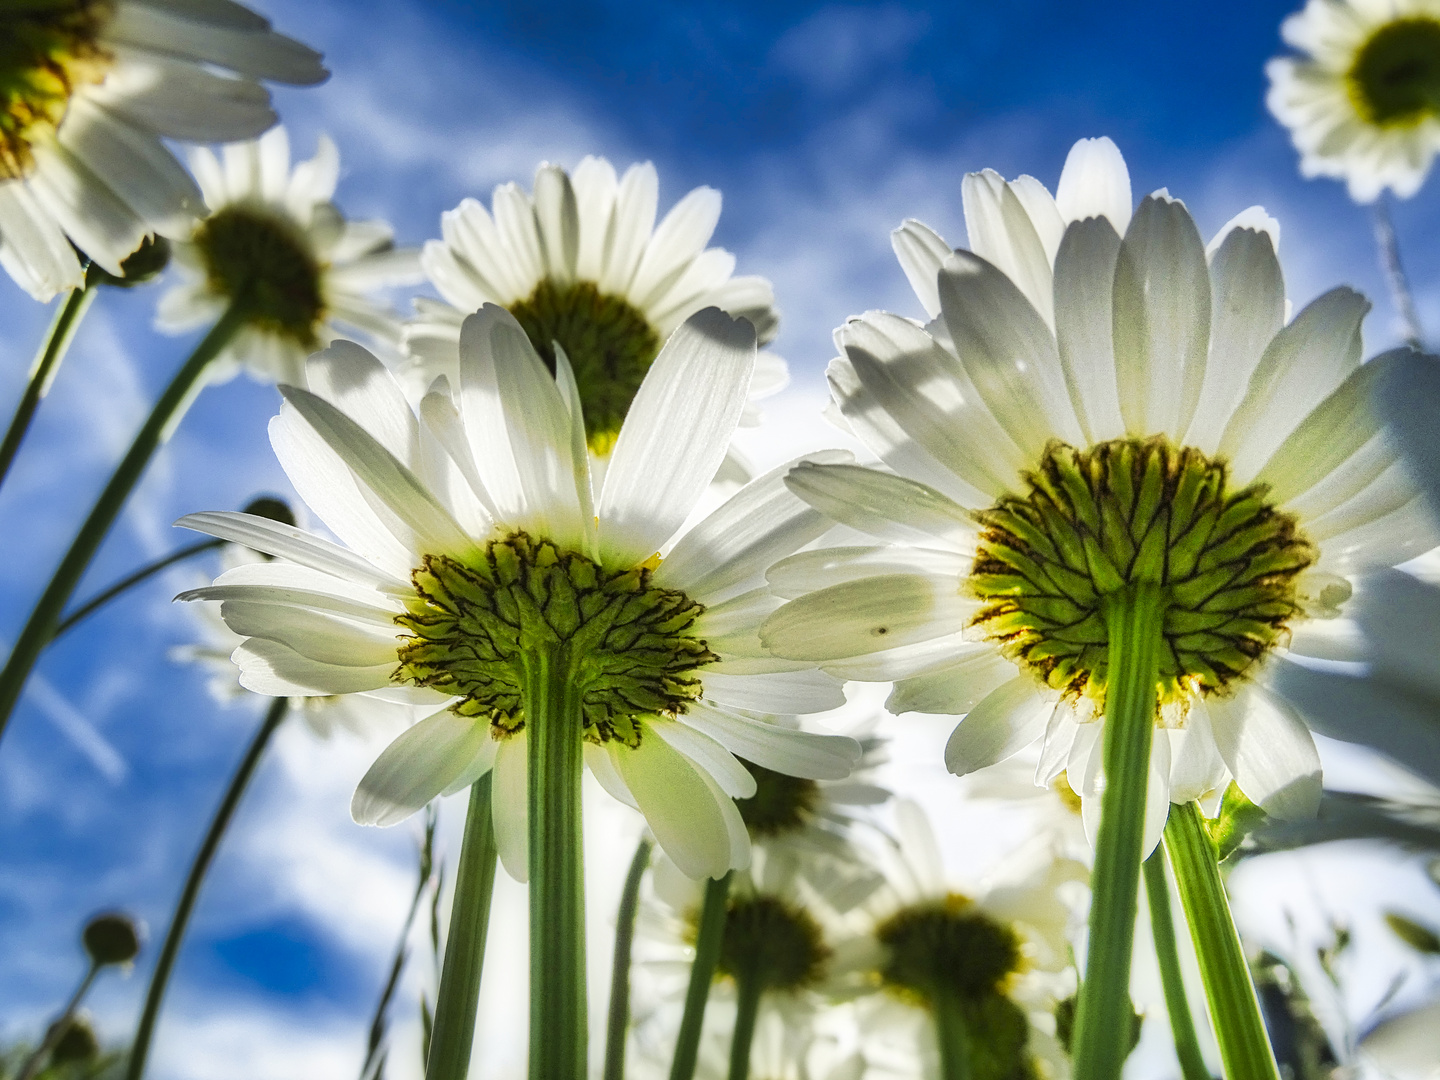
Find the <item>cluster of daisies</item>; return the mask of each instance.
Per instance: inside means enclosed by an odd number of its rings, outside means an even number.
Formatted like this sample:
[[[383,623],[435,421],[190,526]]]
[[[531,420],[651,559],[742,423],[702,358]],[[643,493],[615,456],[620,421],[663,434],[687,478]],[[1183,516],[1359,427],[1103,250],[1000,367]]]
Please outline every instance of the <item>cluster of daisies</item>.
[[[390,826],[464,789],[488,791],[495,851],[506,872],[523,883],[536,868],[537,731],[550,725],[607,794],[636,811],[642,853],[659,846],[640,904],[632,1073],[666,1072],[693,1000],[694,960],[712,934],[715,990],[690,1068],[707,1075],[1065,1077],[1080,983],[1075,956],[1106,799],[1114,717],[1129,686],[1114,643],[1131,613],[1153,607],[1138,857],[1154,851],[1175,805],[1243,801],[1280,822],[1315,816],[1323,781],[1312,729],[1376,744],[1336,701],[1382,701],[1386,674],[1433,695],[1434,591],[1386,572],[1440,546],[1429,471],[1408,460],[1376,390],[1430,362],[1407,348],[1363,357],[1364,297],[1342,286],[1293,311],[1278,256],[1279,223],[1252,206],[1208,238],[1166,189],[1135,199],[1124,158],[1108,138],[1077,142],[1055,187],[986,170],[963,178],[967,248],[912,219],[891,237],[926,320],[871,310],[836,330],[828,418],[866,453],[821,449],[758,474],[732,444],[789,375],[769,346],[780,324],[771,285],[711,243],[721,195],[698,187],[661,214],[656,169],[590,157],[459,203],[420,250],[398,248],[386,222],[349,220],[335,203],[340,157],[330,140],[296,163],[263,84],[323,81],[320,57],[231,0],[66,0],[0,12],[0,265],[37,300],[150,271],[135,261],[143,243],[172,262],[156,320],[167,331],[223,327],[200,384],[245,372],[280,389],[269,441],[315,529],[277,512],[195,512],[179,523],[226,543],[224,573],[183,593],[203,619],[203,641],[181,655],[210,667],[223,691],[291,700],[320,735],[343,728],[389,740],[353,794],[355,821]],[[1357,201],[1417,192],[1440,145],[1440,5],[1427,0],[1311,0],[1282,30],[1298,54],[1271,62],[1269,106],[1292,131],[1305,174],[1344,177]],[[888,716],[848,734],[828,719],[856,683],[888,684],[885,712],[953,717],[942,760],[956,777],[997,778],[1015,806],[1046,807],[1033,840],[981,880],[955,886],[923,811],[875,782]],[[1322,670],[1317,661],[1376,662],[1366,678]],[[186,170],[161,140],[196,142]],[[410,286],[427,287],[406,313],[392,299]],[[1401,635],[1374,612],[1413,614]]]

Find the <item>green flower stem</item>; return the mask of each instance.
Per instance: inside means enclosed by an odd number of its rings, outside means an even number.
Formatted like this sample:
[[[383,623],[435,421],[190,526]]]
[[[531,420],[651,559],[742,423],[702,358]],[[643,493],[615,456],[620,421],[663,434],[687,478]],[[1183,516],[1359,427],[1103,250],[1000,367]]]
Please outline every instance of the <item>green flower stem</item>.
[[[1170,901],[1164,852],[1158,847],[1144,863],[1145,882],[1153,937],[1176,1054],[1184,1080],[1211,1080],[1209,1071],[1204,1062],[1184,986]]]
[[[438,992],[426,1070],[426,1080],[464,1080],[469,1070],[496,868],[497,850],[493,829],[491,793],[493,773],[487,773],[472,785]]]
[[[960,997],[951,988],[940,986],[930,994],[933,1020],[935,1024],[941,1068],[940,1072],[942,1080],[972,1080],[971,1046],[968,1027]]]
[[[1157,682],[1165,603],[1160,585],[1137,581],[1101,601],[1108,634],[1108,663],[1103,758],[1106,784],[1102,799],[1093,873],[1087,963],[1078,1003],[1074,1043],[1075,1074],[1081,1080],[1118,1080],[1127,1052],[1132,1013],[1128,995],[1139,880],[1150,751],[1157,703]]]
[[[581,787],[583,757],[581,688],[563,643],[533,644],[523,651],[522,699],[528,758],[528,849],[530,944],[530,1007],[529,1074],[531,1080],[577,1080],[587,1075],[587,1023]]]
[[[51,638],[52,642],[108,602],[172,565],[224,545],[227,541],[212,539],[192,544],[154,561],[133,572],[100,593],[63,618],[57,625]]]
[[[630,976],[631,958],[640,887],[650,859],[653,843],[648,837],[642,837],[632,860],[623,889],[618,913],[614,948],[603,1080],[624,1080],[624,1066],[627,1032],[630,1014]]]
[[[48,392],[78,328],[99,289],[81,287],[71,291],[58,309],[46,338],[31,368],[29,379],[15,413],[0,445],[0,485],[4,481],[41,401]]]
[[[65,1033],[81,1003],[88,993],[102,965],[92,962],[85,975],[61,1014],[48,1028],[42,1041],[29,1056],[15,1076],[15,1080],[32,1080],[41,1070],[43,1064]]]
[[[1259,1004],[1219,872],[1216,848],[1204,825],[1197,803],[1172,806],[1163,837],[1195,948],[1226,1080],[1278,1080],[1278,1068],[1260,1013]]]
[[[737,1012],[731,1040],[728,1080],[748,1080],[753,1037],[764,987],[757,970],[759,958],[755,957],[749,966],[749,970],[738,973],[736,978],[737,996]]]
[[[237,807],[271,738],[285,716],[288,698],[275,697],[232,778],[189,870],[149,982],[142,1012],[131,1047],[125,1075],[126,1080],[141,1080],[164,996],[183,938],[205,877]]]
[[[728,872],[723,878],[707,880],[698,929],[694,959],[670,1074],[670,1080],[691,1080],[695,1070],[702,1027],[710,989],[718,962],[724,934],[729,890],[732,874]]]
[[[206,369],[246,321],[247,308],[242,296],[235,299],[173,378],[100,495],[30,615],[0,676],[0,737],[40,653],[53,638],[62,613],[89,564],[168,431],[181,414]]]

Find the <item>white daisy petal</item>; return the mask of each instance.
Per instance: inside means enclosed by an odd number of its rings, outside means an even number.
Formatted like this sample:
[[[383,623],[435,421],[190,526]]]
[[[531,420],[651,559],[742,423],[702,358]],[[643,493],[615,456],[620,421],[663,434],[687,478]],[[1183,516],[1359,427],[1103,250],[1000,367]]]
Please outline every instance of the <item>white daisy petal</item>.
[[[705,697],[720,704],[740,709],[792,713],[815,713],[837,708],[845,704],[843,689],[837,681],[820,670],[798,670],[740,675],[727,674],[709,669],[701,669],[700,676],[704,686]]]
[[[1152,196],[1142,201],[1123,239],[1116,265],[1114,284],[1114,351],[1122,415],[1129,435],[1141,439],[1162,433],[1177,442],[1184,437],[1196,410],[1205,373],[1211,314],[1211,291],[1203,244],[1193,221],[1182,203]]]
[[[681,722],[707,734],[735,754],[757,765],[786,775],[819,780],[840,780],[850,776],[861,755],[861,748],[854,739],[844,736],[811,733],[698,703],[695,707],[681,717]]]
[[[1133,203],[1128,169],[1118,148],[1109,137],[1078,140],[1068,154],[1056,191],[1055,202],[1061,215],[1067,223],[1097,216],[1105,216],[1117,234],[1123,235],[1129,227]]]
[[[957,653],[955,662],[948,667],[897,681],[886,703],[886,709],[896,715],[911,712],[934,714],[964,715],[973,709],[994,690],[1016,678],[1016,666],[993,648],[979,646]]]
[[[241,670],[240,684],[258,694],[273,697],[296,696],[320,696],[354,693],[388,686],[397,663],[393,655],[387,662],[368,666],[325,663],[307,658],[278,642],[258,638],[247,640],[235,649],[232,658]]]
[[[754,779],[726,748],[715,740],[694,727],[658,717],[646,720],[646,730],[654,732],[672,747],[710,774],[730,798],[749,798],[755,796],[756,786]]]
[[[1042,698],[1033,679],[1022,674],[995,689],[970,711],[951,733],[945,748],[945,765],[952,774],[963,776],[1005,759],[1032,743],[1042,735],[1054,706]]]
[[[491,741],[486,722],[458,716],[446,709],[422,720],[396,738],[381,754],[360,781],[351,803],[351,815],[358,824],[384,826],[396,824],[424,807],[453,782],[467,772],[485,744]]]
[[[1315,816],[1321,790],[1321,763],[1307,726],[1291,705],[1259,686],[1251,686],[1232,697],[1211,697],[1207,702],[1216,747],[1243,792],[1267,812],[1286,821]]]
[[[47,302],[62,290],[78,287],[83,281],[84,273],[77,256],[62,231],[41,208],[23,182],[12,180],[0,183],[0,264],[36,300]]]
[[[1066,230],[1056,256],[1054,272],[1055,329],[1059,358],[1078,422],[1086,439],[1092,443],[1124,436],[1125,432],[1116,381],[1112,303],[1114,268],[1122,242],[1107,218],[1092,217],[1072,223]]]
[[[826,548],[800,552],[777,563],[766,573],[767,580],[777,596],[792,599],[828,587],[881,574],[913,574],[933,578],[937,589],[943,589],[948,582],[956,582],[968,572],[974,558],[951,551],[888,545]]]
[[[936,541],[950,550],[973,553],[976,525],[965,510],[941,493],[912,480],[855,465],[822,463],[813,460],[796,465],[784,480],[788,488],[831,519],[887,541],[935,545]]]
[[[510,877],[520,883],[528,882],[528,739],[521,734],[501,740],[496,752],[492,784],[492,820],[499,859]]]
[[[882,575],[849,582],[814,592],[788,603],[764,622],[760,640],[775,654],[785,658],[821,662],[846,658],[924,641],[953,632],[973,610],[974,601],[959,595],[955,583],[916,575]]]
[[[606,555],[620,565],[640,563],[651,555],[679,528],[719,468],[738,422],[755,357],[754,330],[746,321],[732,319],[717,309],[708,309],[692,317],[669,338],[635,396],[613,452],[596,513],[606,525],[601,539]]]
[[[953,250],[946,241],[926,225],[913,219],[907,219],[900,228],[893,230],[891,234],[892,247],[906,277],[929,318],[936,318],[941,311],[937,279],[940,268]]]

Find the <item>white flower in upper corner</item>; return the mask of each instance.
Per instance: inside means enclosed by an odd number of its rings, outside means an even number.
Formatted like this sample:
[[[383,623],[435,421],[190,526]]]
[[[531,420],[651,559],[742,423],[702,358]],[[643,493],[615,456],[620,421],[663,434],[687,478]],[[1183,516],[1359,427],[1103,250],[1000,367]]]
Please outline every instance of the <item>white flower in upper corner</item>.
[[[589,443],[597,456],[610,452],[638,387],[670,334],[695,312],[712,305],[751,322],[762,345],[774,338],[778,323],[771,284],[762,277],[732,275],[736,257],[722,249],[707,247],[720,215],[721,193],[705,186],[691,191],[656,224],[658,177],[651,163],[632,165],[620,179],[605,158],[586,157],[572,174],[553,164],[540,166],[530,195],[513,182],[495,188],[491,211],[472,198],[442,216],[443,239],[425,243],[423,267],[447,303],[417,298],[418,317],[406,327],[406,346],[412,360],[408,377],[424,393],[438,374],[456,384],[460,330],[464,318],[489,302],[504,307],[515,316],[550,369],[554,369],[554,342],[566,352],[584,409]],[[750,402],[781,390],[789,379],[783,359],[761,352],[749,389]],[[742,422],[758,422],[758,412],[750,405]]]
[[[161,140],[224,142],[257,136],[276,121],[263,81],[309,86],[328,77],[317,52],[272,31],[267,19],[230,0],[185,3],[178,0],[60,0],[56,3],[7,5],[0,22],[0,267],[41,302],[83,283],[84,271],[76,247],[112,275],[122,276],[121,262],[150,234],[182,235],[204,208],[200,190]]]
[[[315,158],[291,166],[288,134],[278,126],[254,141],[225,146],[219,157],[204,147],[192,153],[192,166],[212,212],[173,246],[173,259],[183,278],[161,297],[156,316],[161,329],[177,334],[213,323],[242,290],[248,291],[247,320],[208,373],[212,382],[231,377],[243,366],[256,379],[303,385],[306,355],[356,330],[379,347],[398,348],[402,323],[397,313],[372,297],[377,290],[422,280],[416,249],[396,249],[390,224],[379,220],[347,221],[332,201],[339,173],[338,151],[328,137],[321,136]]]
[[[787,491],[784,466],[754,481],[676,540],[676,535],[722,462],[741,411],[754,358],[754,329],[713,309],[699,313],[673,334],[648,373],[616,443],[602,490],[592,492],[581,405],[562,352],[556,382],[511,314],[490,304],[463,324],[458,388],[436,387],[415,415],[384,365],[358,346],[340,341],[308,363],[309,392],[284,386],[286,402],[271,426],[272,443],[297,492],[346,548],[277,524],[236,514],[194,514],[183,523],[280,558],[186,597],[221,600],[225,622],[249,640],[235,652],[245,686],[268,695],[372,694],[440,709],[392,743],[361,782],[351,809],[358,821],[380,825],[401,820],[442,792],[464,788],[493,766],[497,844],[509,872],[525,877],[526,739],[520,681],[536,647],[564,647],[584,694],[582,739],[587,763],[607,791],[642,811],[660,845],[688,874],[714,877],[749,860],[749,840],[732,798],[753,795],[756,783],[732,754],[775,770],[819,779],[847,777],[861,753],[853,738],[805,733],[755,718],[748,710],[790,713],[827,711],[844,703],[839,685],[811,664],[768,658],[758,644],[758,624],[778,604],[763,583],[767,566],[826,532],[829,522]]]
[[[1055,856],[1042,845],[1027,846],[982,880],[959,887],[945,869],[931,824],[916,802],[897,800],[897,839],[881,854],[887,882],[851,921],[851,935],[837,940],[829,978],[832,990],[858,999],[868,1043],[866,1054],[881,1075],[940,1075],[933,1067],[937,1024],[945,1024],[947,1010],[961,1012],[973,1052],[994,1065],[995,1076],[1060,1078],[1068,1075],[1068,1062],[1057,1034],[1056,1007],[1074,988],[1069,932],[1085,896],[1086,865]]]
[[[1103,598],[1139,579],[1164,585],[1167,603],[1147,823],[1153,845],[1171,799],[1186,802],[1223,785],[1225,768],[1250,798],[1278,817],[1312,814],[1320,793],[1320,761],[1302,715],[1270,686],[1287,653],[1353,659],[1353,634],[1334,631],[1354,573],[1402,562],[1436,545],[1438,532],[1371,403],[1370,386],[1404,351],[1360,363],[1364,298],[1344,287],[1325,293],[1286,324],[1284,282],[1262,210],[1246,211],[1206,248],[1185,206],[1161,193],[1142,200],[1122,239],[1100,205],[1078,208],[1056,252],[1053,281],[1054,330],[1015,284],[989,261],[964,250],[947,257],[936,277],[941,314],[928,331],[892,314],[867,313],[836,332],[843,355],[828,372],[836,406],[853,432],[892,470],[803,464],[788,479],[794,490],[836,520],[874,536],[879,545],[803,552],[771,570],[772,587],[795,599],[767,622],[761,637],[778,655],[818,662],[840,678],[895,682],[890,711],[965,714],[945,749],[948,767],[961,776],[1041,742],[1037,783],[1048,784],[1063,771],[1085,802],[1098,801],[1107,658]]]
[[[1403,199],[1414,195],[1425,180],[1440,143],[1440,4],[1433,0],[1309,0],[1303,10],[1287,18],[1280,28],[1285,41],[1303,55],[1271,59],[1266,69],[1271,83],[1266,102],[1274,116],[1289,129],[1306,177],[1325,176],[1346,179],[1351,197],[1362,204],[1374,201],[1387,186]]]

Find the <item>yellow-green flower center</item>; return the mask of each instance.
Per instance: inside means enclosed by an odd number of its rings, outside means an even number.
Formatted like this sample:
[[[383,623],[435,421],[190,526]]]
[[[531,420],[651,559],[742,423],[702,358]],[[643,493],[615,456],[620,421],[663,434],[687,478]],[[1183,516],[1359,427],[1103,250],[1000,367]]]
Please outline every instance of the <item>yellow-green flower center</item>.
[[[1164,586],[1165,611],[1158,691],[1162,704],[1218,690],[1243,675],[1285,635],[1287,622],[1297,611],[1296,578],[1317,556],[1298,531],[1295,518],[1271,507],[1263,485],[1230,491],[1226,468],[1193,449],[1176,449],[1158,439],[1107,441],[1084,451],[1053,442],[1035,471],[1026,475],[1028,494],[1003,497],[996,506],[977,515],[982,530],[968,587],[984,603],[972,624],[1052,688],[1074,698],[1085,696],[1103,711],[1108,638],[1101,602],[1136,581]]]
[[[785,775],[746,761],[745,766],[756,781],[756,794],[748,799],[736,799],[736,806],[753,839],[771,839],[798,831],[811,819],[820,797],[819,784],[814,780]]]
[[[573,370],[584,413],[590,448],[599,455],[610,452],[633,398],[661,347],[660,335],[641,312],[623,298],[602,293],[594,283],[583,281],[565,285],[542,279],[530,296],[508,307],[552,372],[555,368],[554,343],[559,342]]]
[[[1371,123],[1384,127],[1412,126],[1440,113],[1440,20],[1425,15],[1392,20],[1381,27],[1359,48],[1346,78],[1349,94],[1359,114]]]
[[[719,973],[737,979],[754,979],[762,990],[789,991],[799,990],[818,981],[831,954],[819,925],[808,912],[777,897],[766,895],[733,898],[727,908],[725,925],[717,968]]]
[[[99,43],[100,32],[113,14],[113,3],[106,0],[12,0],[0,7],[0,182],[25,177],[34,165],[32,147],[39,141],[52,135],[63,119],[72,95],[81,85],[101,83],[113,62],[113,55]]]
[[[452,709],[460,715],[487,719],[502,736],[522,729],[521,689],[526,655],[559,643],[569,652],[572,676],[582,689],[583,738],[598,745],[614,739],[633,747],[640,742],[639,716],[682,714],[702,693],[696,669],[719,658],[690,633],[704,608],[680,592],[653,586],[649,568],[610,571],[590,559],[520,533],[487,544],[483,557],[468,565],[445,556],[428,556],[412,575],[417,597],[396,621],[410,633],[392,680],[430,687],[462,698]]]
[[[943,898],[903,908],[876,927],[875,936],[884,949],[885,961],[878,974],[881,984],[907,1001],[926,1007],[959,1010],[968,1036],[969,1075],[977,1080],[1032,1080],[1037,1075],[1028,1048],[1030,1025],[1025,1013],[1005,995],[1009,978],[1023,967],[1020,940],[1013,930],[979,911],[970,899],[953,893]]]
[[[326,314],[323,287],[323,269],[299,226],[277,214],[258,207],[236,204],[220,208],[198,226],[194,241],[201,254],[209,291],[230,301],[244,293],[250,326],[293,341],[306,350],[320,347],[317,332]]]

